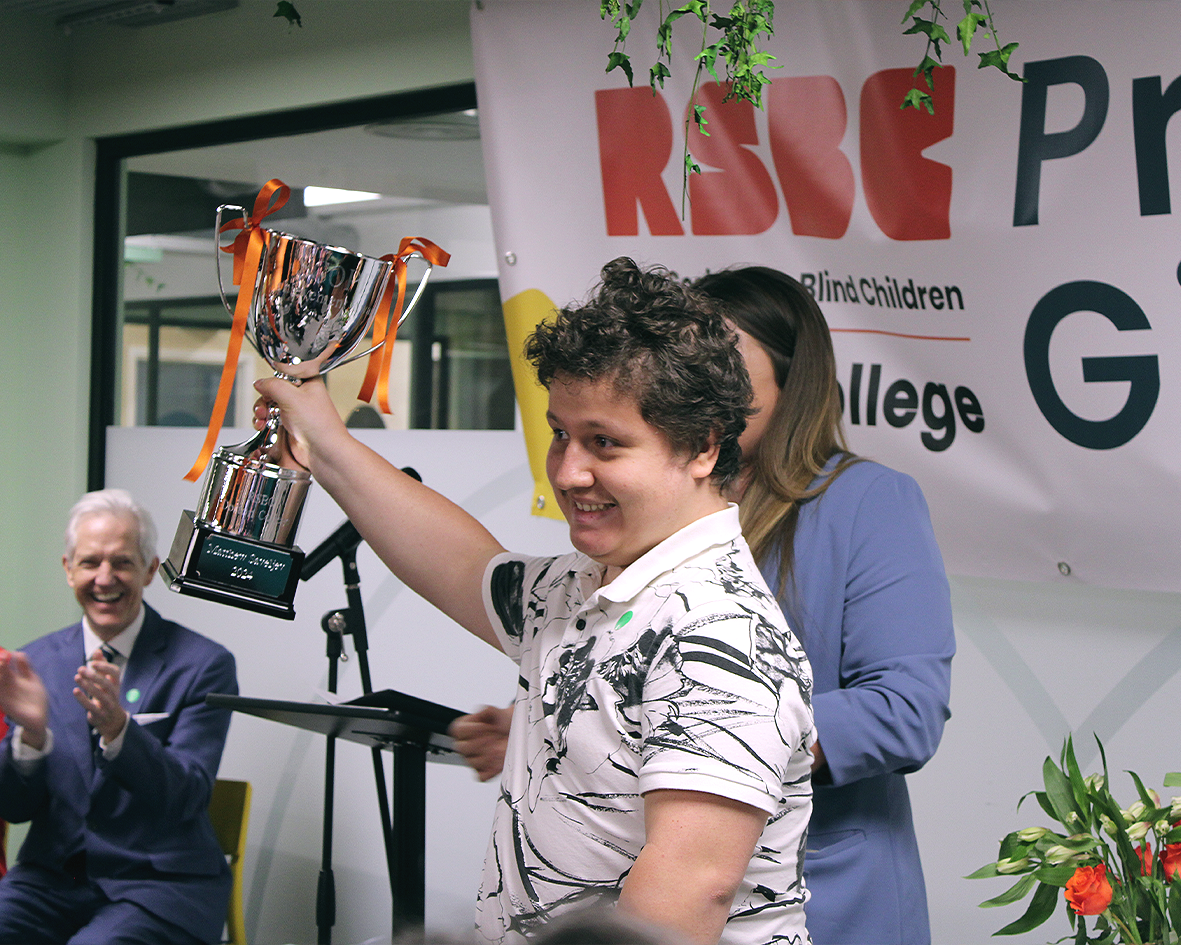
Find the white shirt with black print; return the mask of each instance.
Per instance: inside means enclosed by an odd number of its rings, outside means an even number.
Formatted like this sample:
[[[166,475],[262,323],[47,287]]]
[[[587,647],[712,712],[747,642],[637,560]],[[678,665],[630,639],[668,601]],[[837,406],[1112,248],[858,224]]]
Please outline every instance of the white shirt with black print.
[[[489,942],[520,941],[560,913],[591,898],[615,899],[645,840],[642,793],[659,788],[721,795],[766,811],[769,819],[733,905],[721,942],[739,945],[806,942],[802,861],[811,806],[812,676],[806,657],[756,567],[739,528],[736,505],[689,524],[636,561],[607,586],[600,586],[604,567],[579,552],[549,559],[503,553],[492,560],[485,575],[484,602],[502,647],[520,666],[519,685],[506,762],[477,908],[477,929]]]

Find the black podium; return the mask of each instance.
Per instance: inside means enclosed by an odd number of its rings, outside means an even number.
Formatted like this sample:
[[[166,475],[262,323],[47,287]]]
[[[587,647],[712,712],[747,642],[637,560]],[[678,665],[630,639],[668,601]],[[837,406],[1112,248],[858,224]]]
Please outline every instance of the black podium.
[[[452,739],[446,734],[449,723],[462,712],[392,690],[384,690],[338,705],[303,703],[210,693],[205,700],[209,705],[241,712],[326,735],[330,739],[342,739],[393,753],[392,798],[381,797],[383,830],[388,829],[386,840],[387,863],[393,902],[393,931],[423,922],[425,907],[425,816],[427,760],[462,765],[464,760],[454,751]],[[326,851],[330,854],[332,797],[327,789],[325,797]],[[383,783],[378,794],[385,794]]]

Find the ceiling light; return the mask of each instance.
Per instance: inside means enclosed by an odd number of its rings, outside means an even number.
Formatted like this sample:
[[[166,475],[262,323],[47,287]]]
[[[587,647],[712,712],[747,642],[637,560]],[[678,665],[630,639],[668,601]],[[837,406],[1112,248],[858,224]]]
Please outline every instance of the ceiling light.
[[[378,199],[381,194],[369,192],[313,186],[303,188],[303,198],[305,207],[309,207],[358,202]]]

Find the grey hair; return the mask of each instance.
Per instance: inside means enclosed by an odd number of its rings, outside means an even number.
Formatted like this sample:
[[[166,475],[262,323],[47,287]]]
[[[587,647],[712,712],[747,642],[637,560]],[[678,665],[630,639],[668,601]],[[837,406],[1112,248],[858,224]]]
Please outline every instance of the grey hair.
[[[157,531],[151,516],[146,509],[139,505],[127,490],[112,488],[87,493],[80,498],[71,509],[65,533],[65,555],[68,560],[72,559],[76,548],[78,525],[83,517],[96,514],[111,514],[133,519],[137,525],[141,563],[146,566],[156,558]]]

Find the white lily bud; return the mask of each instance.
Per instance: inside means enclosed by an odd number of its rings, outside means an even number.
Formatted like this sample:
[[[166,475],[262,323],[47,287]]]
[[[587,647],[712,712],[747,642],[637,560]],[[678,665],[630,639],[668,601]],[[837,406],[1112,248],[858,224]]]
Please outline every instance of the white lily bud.
[[[1030,858],[1021,858],[1015,860],[1011,858],[1004,858],[996,863],[997,872],[1001,874],[1009,874],[1019,872],[1028,868],[1031,864]]]
[[[1032,843],[1040,839],[1049,832],[1047,828],[1043,827],[1030,827],[1017,831],[1017,835],[1023,842]]]
[[[1127,833],[1130,840],[1135,841],[1143,840],[1147,834],[1150,828],[1150,824],[1145,820],[1129,825],[1127,829]]]

